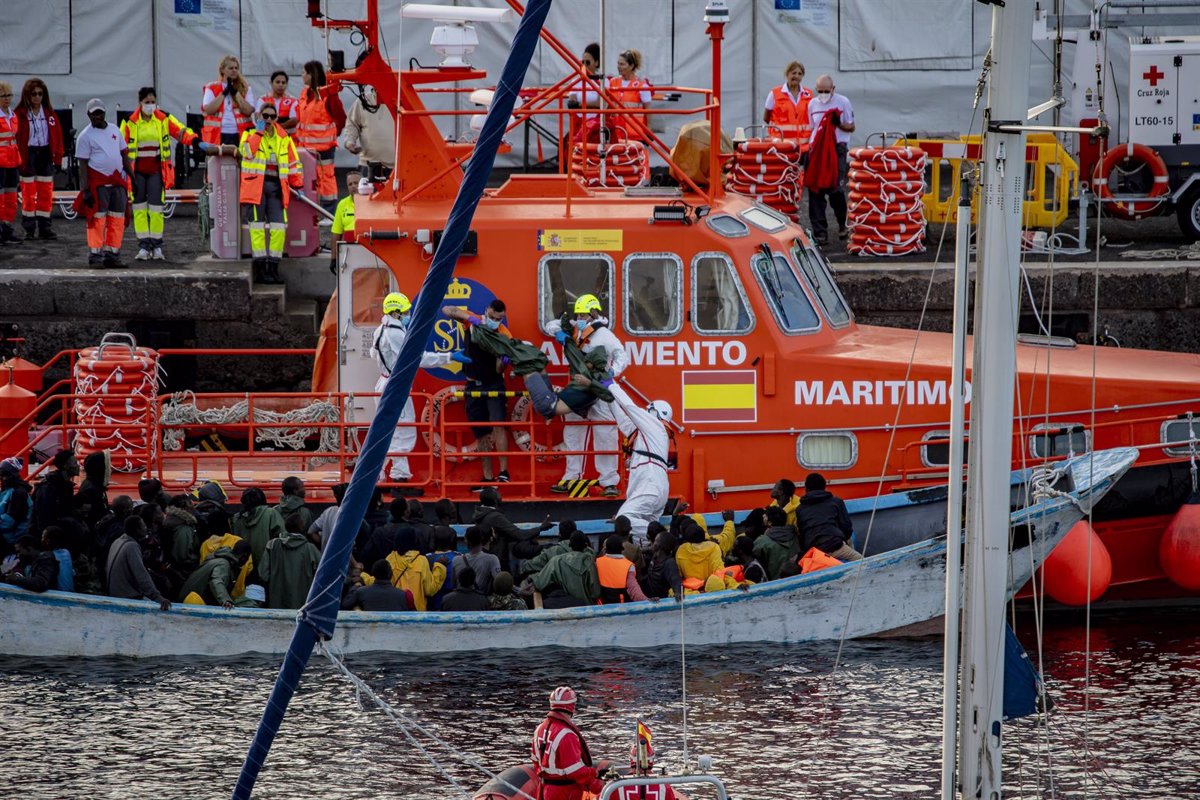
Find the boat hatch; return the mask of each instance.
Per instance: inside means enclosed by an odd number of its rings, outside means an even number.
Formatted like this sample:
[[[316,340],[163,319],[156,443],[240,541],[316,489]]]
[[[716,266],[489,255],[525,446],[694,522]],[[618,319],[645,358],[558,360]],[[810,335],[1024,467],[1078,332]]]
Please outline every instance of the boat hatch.
[[[1033,429],[1035,433],[1029,437],[1029,451],[1033,458],[1049,458],[1073,456],[1089,452],[1091,448],[1090,434],[1083,424],[1064,422],[1035,425]]]
[[[1077,343],[1072,339],[1066,337],[1056,336],[1050,336],[1042,334],[1020,333],[1017,338],[1018,343],[1033,346],[1068,349],[1073,349],[1077,347]]]
[[[756,205],[746,208],[739,215],[748,222],[768,233],[777,233],[785,228],[788,223],[788,219],[761,206]]]
[[[1200,411],[1181,415],[1177,419],[1165,421],[1162,425],[1160,435],[1160,440],[1165,443],[1170,443],[1176,445],[1162,448],[1169,456],[1187,456],[1191,454],[1194,448],[1200,451]]]
[[[630,254],[624,259],[623,268],[624,327],[630,334],[642,336],[670,336],[680,333],[683,325],[680,297],[683,278],[683,262],[677,254],[667,252]]]
[[[721,252],[706,252],[695,255],[691,265],[691,319],[694,330],[700,335],[723,336],[749,333],[755,327],[755,317],[747,297],[746,291],[729,255]]]
[[[568,254],[547,255],[540,260],[538,276],[539,290],[539,319],[542,331],[549,335],[548,324],[551,320],[557,320],[564,312],[572,310],[575,300],[585,294],[595,294],[605,309],[612,309],[614,274],[614,261],[609,255],[598,253]]]
[[[851,313],[832,276],[827,263],[816,249],[804,246],[798,237],[791,251],[794,260],[815,290],[816,297],[824,310],[827,318],[833,327],[843,327],[851,322]]]
[[[813,332],[820,328],[820,318],[786,256],[780,253],[773,253],[771,259],[762,254],[752,256],[752,269],[778,323],[784,332],[792,334]]]
[[[797,439],[796,456],[799,465],[809,470],[826,469],[848,469],[856,464],[858,456],[858,444],[856,435],[849,431],[819,431],[800,434]]]
[[[735,217],[727,214],[718,214],[704,218],[706,224],[717,233],[727,238],[740,238],[748,235],[749,231],[748,225]]]

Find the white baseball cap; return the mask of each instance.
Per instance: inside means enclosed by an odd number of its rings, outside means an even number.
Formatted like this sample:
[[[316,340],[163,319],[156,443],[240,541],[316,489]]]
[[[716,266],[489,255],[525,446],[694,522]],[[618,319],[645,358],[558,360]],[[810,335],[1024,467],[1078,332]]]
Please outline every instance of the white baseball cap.
[[[106,107],[104,101],[99,98],[91,98],[86,105],[86,112],[90,114],[95,111],[106,111]]]

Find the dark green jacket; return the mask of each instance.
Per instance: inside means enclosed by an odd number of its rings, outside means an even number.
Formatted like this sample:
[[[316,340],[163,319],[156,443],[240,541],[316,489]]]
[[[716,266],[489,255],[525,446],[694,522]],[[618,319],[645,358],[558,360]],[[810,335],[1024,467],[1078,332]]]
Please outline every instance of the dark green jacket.
[[[481,325],[471,325],[470,330],[471,341],[477,346],[487,352],[498,357],[507,357],[515,374],[521,376],[543,371],[548,363],[548,357],[537,347],[527,342],[506,336],[496,331],[489,330]]]
[[[597,346],[587,353],[583,352],[574,339],[568,337],[563,345],[564,355],[569,365],[571,374],[581,374],[591,379],[593,383],[584,390],[589,391],[605,402],[613,402],[614,397],[607,389],[599,385],[601,381],[613,378],[608,368],[609,357],[606,347]],[[564,314],[560,321],[563,332],[572,330],[571,314]]]
[[[532,558],[525,561],[522,568],[526,575],[531,575],[540,571],[555,556],[571,552],[568,540],[560,540],[560,541],[543,549],[543,550]]]
[[[315,517],[313,513],[304,503],[304,499],[293,496],[282,496],[280,502],[275,506],[275,510],[278,511],[281,517],[285,522],[291,514],[298,513],[303,521],[303,530],[307,531],[310,527]]]
[[[232,533],[248,541],[251,546],[254,563],[261,573],[260,562],[269,541],[286,533],[282,517],[276,509],[266,506],[260,506],[249,512],[243,511],[236,513],[232,520]]]
[[[230,547],[223,547],[218,549],[198,568],[186,579],[180,591],[179,600],[183,601],[189,593],[194,592],[200,596],[207,605],[222,605],[233,600],[230,593],[240,571],[236,559]]]
[[[166,558],[171,565],[185,574],[197,569],[199,561],[199,544],[196,531],[197,521],[193,515],[181,508],[172,507],[167,509],[162,529],[163,546]]]
[[[543,593],[551,587],[556,586],[576,599],[588,604],[595,603],[601,593],[595,563],[595,555],[589,550],[573,551],[553,557],[533,578],[534,588]]]
[[[286,533],[281,537],[270,541],[264,551],[261,562],[256,561],[258,573],[267,585],[267,607],[275,609],[298,609],[305,603],[320,557],[320,551],[301,533]]]
[[[753,551],[760,561],[770,580],[778,579],[789,563],[795,564],[800,554],[800,543],[795,529],[789,525],[769,528],[755,540]]]

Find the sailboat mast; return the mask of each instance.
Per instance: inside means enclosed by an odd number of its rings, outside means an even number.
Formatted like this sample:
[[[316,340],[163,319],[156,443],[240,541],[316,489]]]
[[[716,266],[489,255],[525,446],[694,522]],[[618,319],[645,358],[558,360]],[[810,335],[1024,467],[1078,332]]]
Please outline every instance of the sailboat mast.
[[[978,270],[974,308],[974,347],[968,476],[968,521],[965,557],[959,748],[959,780],[963,798],[1001,798],[1001,725],[1003,692],[1004,614],[1008,568],[1010,478],[1014,405],[1021,224],[1025,166],[1025,133],[1018,129],[999,129],[1026,123],[1035,0],[1008,0],[992,6],[991,69],[985,124],[984,158],[981,167]]]

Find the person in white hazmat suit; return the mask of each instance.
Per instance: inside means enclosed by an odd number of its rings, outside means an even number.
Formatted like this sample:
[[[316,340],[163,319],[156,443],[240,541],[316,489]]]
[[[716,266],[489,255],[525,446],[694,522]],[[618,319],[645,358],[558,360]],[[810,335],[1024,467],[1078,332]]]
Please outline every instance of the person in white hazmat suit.
[[[574,305],[575,320],[571,331],[564,331],[559,320],[553,320],[547,324],[547,330],[561,344],[569,337],[573,338],[584,354],[599,346],[605,347],[609,357],[609,369],[615,378],[629,365],[629,356],[622,343],[608,326],[608,320],[602,316],[602,305],[594,294],[584,294],[577,299]],[[618,447],[618,436],[616,427],[610,424],[602,424],[591,426],[575,424],[584,421],[584,417],[571,413],[564,416],[563,445],[569,451],[578,451],[586,449],[590,429],[595,450],[617,451]],[[619,495],[618,455],[595,455],[594,460],[603,496],[614,497]],[[584,455],[566,455],[566,470],[560,481],[550,489],[556,493],[571,493],[571,484],[583,477],[585,459]],[[613,403],[597,402],[589,409],[586,419],[598,423],[614,422]]]
[[[383,318],[373,334],[371,355],[377,360],[381,374],[375,385],[375,392],[382,392],[393,370],[406,339],[412,305],[408,297],[402,293],[392,292],[385,296],[382,307]],[[411,452],[416,442],[417,435],[416,428],[411,426],[415,419],[415,409],[410,395],[406,401],[389,446],[390,470],[386,466],[380,477],[381,481],[405,482],[411,480],[412,475],[407,458],[401,454]],[[426,351],[421,354],[420,367],[426,369],[441,367],[453,362],[470,363],[470,358],[461,352],[441,353]]]
[[[633,539],[639,546],[647,542],[646,530],[650,522],[659,519],[663,513],[669,496],[668,464],[670,441],[666,426],[671,420],[672,408],[665,400],[654,400],[644,409],[638,406],[619,384],[605,382],[606,387],[614,397],[612,406],[619,431],[630,441],[628,467],[629,481],[625,500],[615,516],[624,516],[630,520]]]

